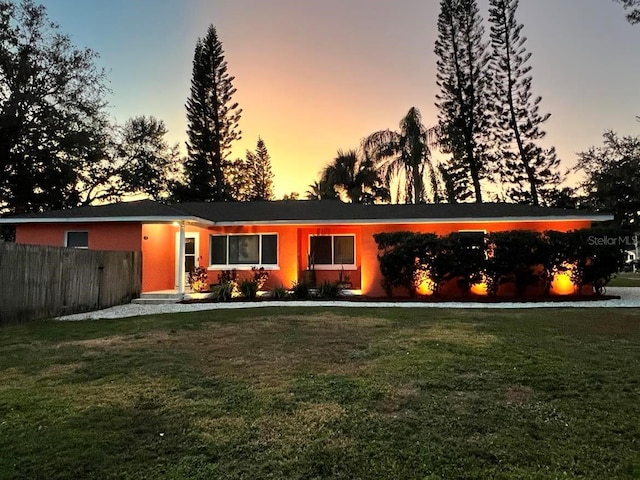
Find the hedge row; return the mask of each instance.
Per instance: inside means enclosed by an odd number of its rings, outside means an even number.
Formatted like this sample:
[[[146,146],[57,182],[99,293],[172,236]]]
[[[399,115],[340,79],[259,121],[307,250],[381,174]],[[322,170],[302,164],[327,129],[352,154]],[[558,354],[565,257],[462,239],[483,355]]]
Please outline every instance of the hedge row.
[[[382,233],[374,235],[379,251],[378,258],[386,294],[392,296],[393,288],[404,287],[415,297],[417,286],[426,282],[436,297],[444,284],[455,280],[463,294],[467,295],[473,285],[485,282],[489,296],[495,297],[501,284],[514,283],[518,295],[523,295],[528,286],[538,285],[545,295],[549,295],[554,277],[560,273],[569,274],[576,292],[581,292],[583,286],[591,285],[599,295],[612,276],[624,262],[629,236],[619,230],[596,228],[566,232],[548,231],[541,233],[523,230],[496,232],[485,235],[474,232],[458,232],[442,237],[434,234],[406,232]]]

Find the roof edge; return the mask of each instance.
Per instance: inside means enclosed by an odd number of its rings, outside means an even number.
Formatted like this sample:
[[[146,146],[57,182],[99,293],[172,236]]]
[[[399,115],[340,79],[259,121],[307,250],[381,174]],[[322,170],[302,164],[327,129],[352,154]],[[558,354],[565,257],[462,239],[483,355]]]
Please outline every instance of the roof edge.
[[[9,225],[40,223],[99,223],[104,222],[113,223],[117,222],[128,223],[160,223],[187,222],[200,223],[209,225],[215,223],[208,220],[194,216],[178,216],[174,217],[162,216],[142,216],[138,217],[132,216],[116,216],[112,217],[78,217],[48,218],[0,218],[0,224],[11,224]]]
[[[316,224],[329,225],[333,224],[348,225],[405,224],[419,224],[428,223],[432,224],[453,223],[495,223],[528,222],[565,221],[573,222],[580,221],[609,221],[614,219],[613,215],[599,214],[601,215],[569,216],[556,216],[506,217],[469,217],[402,219],[385,219],[333,220],[300,220],[246,221],[234,221],[210,222],[216,226],[270,225],[312,225]]]

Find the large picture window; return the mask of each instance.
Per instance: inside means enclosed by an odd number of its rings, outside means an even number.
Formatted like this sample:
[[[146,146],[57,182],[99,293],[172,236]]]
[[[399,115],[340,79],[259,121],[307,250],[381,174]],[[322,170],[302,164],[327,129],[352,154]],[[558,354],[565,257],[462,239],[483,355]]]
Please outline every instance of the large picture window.
[[[210,264],[214,266],[274,266],[278,264],[277,249],[277,234],[250,234],[248,235],[211,235],[210,240]]]
[[[355,235],[328,235],[326,236],[310,236],[310,253],[313,257],[314,263],[319,266],[326,265],[355,265]]]

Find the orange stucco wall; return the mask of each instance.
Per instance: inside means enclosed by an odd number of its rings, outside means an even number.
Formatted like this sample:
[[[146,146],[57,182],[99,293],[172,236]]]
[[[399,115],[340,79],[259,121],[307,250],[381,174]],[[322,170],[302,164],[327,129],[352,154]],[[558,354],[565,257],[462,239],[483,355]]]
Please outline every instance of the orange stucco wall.
[[[148,292],[166,290],[171,290],[175,288],[175,273],[176,269],[175,250],[175,238],[178,227],[171,224],[146,224],[142,226],[142,247],[143,261],[142,292]]]
[[[289,288],[293,281],[297,281],[300,262],[300,257],[298,249],[299,238],[298,233],[298,227],[292,226],[247,226],[245,227],[216,227],[206,230],[200,242],[200,249],[203,260],[209,261],[209,242],[208,235],[221,234],[229,234],[252,233],[274,234],[278,235],[278,269],[268,271],[269,278],[264,287],[271,288],[282,286]],[[222,271],[211,269],[209,273],[209,283],[218,283],[218,276]],[[251,277],[251,271],[239,271],[238,276],[247,278]],[[234,267],[230,266],[230,270]]]
[[[89,249],[96,250],[141,251],[141,231],[142,227],[140,223],[131,223],[122,222],[118,223],[67,223],[45,224],[21,224],[16,226],[16,243],[55,246],[65,246],[65,231],[88,231]]]
[[[365,225],[297,226],[293,225],[218,227],[203,228],[192,226],[186,226],[186,234],[198,236],[200,265],[209,266],[209,236],[213,234],[256,233],[278,234],[278,267],[268,271],[270,277],[265,288],[273,288],[281,285],[288,288],[301,278],[302,271],[307,268],[307,255],[310,235],[355,234],[356,269],[352,270],[346,269],[343,273],[348,275],[353,289],[361,290],[363,295],[374,296],[384,296],[377,258],[378,250],[372,235],[384,231],[402,231],[429,232],[442,235],[461,230],[482,230],[489,232],[522,229],[538,231],[552,230],[565,231],[589,227],[590,221],[578,221],[558,222],[493,222],[440,223],[416,225]],[[70,224],[37,224],[17,226],[16,239],[17,243],[64,246],[65,231],[76,230],[89,232],[89,248],[94,249],[143,251],[143,269],[142,288],[143,292],[172,289],[176,286],[176,240],[179,228],[171,224],[152,224],[124,223]],[[319,267],[315,270],[317,282],[338,280],[340,268],[326,270]],[[220,271],[211,269],[208,273],[209,283],[217,283]],[[251,271],[244,271],[238,274],[249,278]]]

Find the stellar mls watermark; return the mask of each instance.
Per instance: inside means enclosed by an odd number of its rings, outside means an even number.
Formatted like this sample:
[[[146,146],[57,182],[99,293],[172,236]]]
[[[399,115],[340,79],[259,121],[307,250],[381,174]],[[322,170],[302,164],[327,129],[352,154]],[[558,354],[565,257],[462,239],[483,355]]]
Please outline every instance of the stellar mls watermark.
[[[605,235],[603,236],[588,236],[587,242],[589,246],[611,246],[630,247],[634,247],[638,246],[638,242],[640,237],[636,235],[632,235],[610,236]]]

